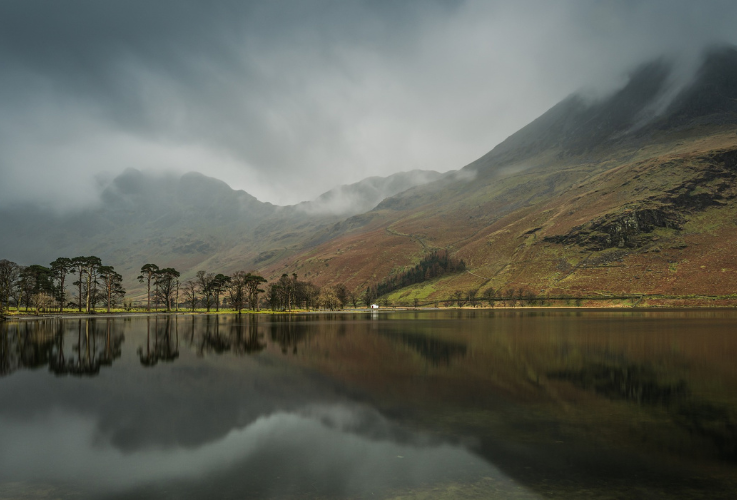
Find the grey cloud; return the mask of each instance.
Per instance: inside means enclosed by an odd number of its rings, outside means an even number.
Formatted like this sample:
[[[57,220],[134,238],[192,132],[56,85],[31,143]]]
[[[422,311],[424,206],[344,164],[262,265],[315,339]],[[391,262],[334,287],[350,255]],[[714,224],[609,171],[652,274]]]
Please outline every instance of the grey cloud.
[[[185,171],[195,170],[217,177],[266,201],[284,204],[310,199],[337,185],[356,182],[366,177],[416,169],[446,171],[468,164],[572,92],[587,86],[591,95],[601,95],[624,84],[627,71],[644,61],[664,55],[682,60],[673,86],[687,82],[702,48],[712,43],[737,43],[737,4],[724,1],[610,1],[432,2],[294,1],[272,2],[201,1],[51,2],[10,0],[0,4],[0,105],[4,111],[0,119],[0,203],[32,199],[70,208],[95,200],[100,173],[110,176],[127,167]]]

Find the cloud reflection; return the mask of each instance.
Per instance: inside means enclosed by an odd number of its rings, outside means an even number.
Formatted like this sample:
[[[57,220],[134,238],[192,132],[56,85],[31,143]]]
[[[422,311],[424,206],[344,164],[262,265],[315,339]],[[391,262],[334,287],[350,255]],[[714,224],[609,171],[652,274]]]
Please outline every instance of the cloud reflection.
[[[81,478],[84,495],[99,497],[103,495],[148,496],[151,492],[164,489],[177,497],[200,497],[204,494],[220,494],[225,491],[256,496],[269,496],[303,493],[326,495],[356,495],[398,488],[424,487],[440,481],[455,481],[491,477],[498,481],[510,482],[497,469],[461,446],[436,442],[419,433],[406,434],[402,442],[391,440],[393,424],[366,408],[341,405],[328,405],[293,413],[279,412],[260,418],[241,429],[234,429],[220,439],[189,449],[179,447],[147,449],[126,454],[101,437],[97,422],[88,416],[58,411],[29,420],[0,419],[0,440],[4,443],[0,455],[0,483],[8,481],[66,483],[72,478]]]

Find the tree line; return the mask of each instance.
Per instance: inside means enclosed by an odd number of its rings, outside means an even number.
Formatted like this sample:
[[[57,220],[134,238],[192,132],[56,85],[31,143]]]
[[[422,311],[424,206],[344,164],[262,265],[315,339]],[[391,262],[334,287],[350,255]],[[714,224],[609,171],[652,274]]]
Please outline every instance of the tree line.
[[[184,308],[193,311],[199,307],[219,312],[221,307],[227,307],[239,313],[244,309],[257,311],[264,306],[276,311],[288,311],[296,309],[341,309],[350,304],[358,308],[359,297],[343,284],[323,287],[298,279],[296,274],[282,276],[279,280],[266,286],[267,279],[253,272],[238,271],[229,275],[198,271],[192,279],[182,281],[180,272],[172,267],[161,268],[152,262],[141,266],[137,280],[146,286],[145,310],[157,309],[162,306],[167,312]],[[81,257],[59,258],[47,266],[37,265],[23,266],[8,260],[0,260],[0,313],[10,309],[11,303],[19,310],[47,311],[74,308],[81,312],[93,312],[97,306],[104,305],[109,313],[114,308],[133,309],[133,301],[125,301],[126,291],[122,285],[123,277],[111,266],[103,265],[100,258],[93,256]],[[68,285],[75,286],[76,292],[70,296],[67,290]],[[69,280],[70,274],[77,280]]]
[[[103,265],[101,259],[95,256],[81,256],[72,258],[58,258],[46,266],[35,264],[26,267],[5,259],[0,260],[0,313],[10,307],[11,298],[19,311],[24,306],[27,313],[30,308],[37,312],[57,308],[60,312],[66,307],[76,307],[79,312],[85,311],[89,313],[98,304],[106,305],[108,312],[122,302],[126,292],[122,285],[122,276],[114,270],[113,266]],[[77,290],[76,301],[67,301],[66,280],[71,275],[76,276],[76,280],[71,283]]]
[[[227,307],[239,313],[245,309],[257,311],[262,307],[268,307],[275,311],[305,310],[315,309],[338,310],[350,304],[355,308],[362,302],[368,306],[397,289],[467,269],[464,261],[450,257],[447,251],[443,250],[424,256],[416,266],[386,278],[377,284],[369,287],[360,296],[342,284],[321,287],[309,281],[301,281],[296,274],[284,274],[276,281],[268,284],[265,278],[253,272],[238,271],[229,275],[198,271],[192,279],[182,281],[180,272],[172,267],[160,268],[157,264],[147,263],[141,267],[137,280],[146,286],[146,310],[162,306],[167,312],[184,308],[193,311],[200,307],[219,312],[221,307]],[[11,300],[19,311],[24,305],[27,313],[31,308],[36,312],[56,309],[61,312],[66,308],[75,308],[80,312],[93,312],[100,303],[110,312],[113,308],[122,307],[130,311],[133,307],[132,301],[125,302],[126,291],[122,284],[123,278],[112,266],[104,265],[98,256],[58,258],[47,266],[38,265],[22,266],[7,260],[0,260],[0,313],[10,308]],[[77,293],[69,297],[66,288],[70,283]],[[454,297],[454,301],[461,304],[461,297]],[[77,279],[68,279],[70,275]]]
[[[280,279],[267,285],[268,281],[264,277],[252,272],[238,271],[230,275],[219,274],[198,271],[193,279],[180,283],[178,272],[172,268],[160,269],[154,263],[142,266],[138,281],[147,285],[147,308],[150,309],[152,297],[157,304],[164,304],[167,311],[181,303],[193,312],[198,306],[204,308],[209,312],[213,309],[217,312],[223,307],[227,307],[239,313],[245,309],[256,311],[265,306],[275,311],[281,311],[321,309],[334,310],[342,309],[350,304],[357,308],[360,299],[358,295],[351,291],[343,284],[321,287],[309,281],[299,280],[297,274],[283,274]]]
[[[351,305],[357,308],[360,299],[358,295],[342,284],[320,287],[312,283],[299,280],[296,274],[283,274],[278,281],[270,284],[267,289],[266,299],[272,310],[313,309],[339,310]],[[367,301],[366,305],[371,304]]]
[[[412,268],[386,278],[373,287],[369,287],[364,293],[364,299],[367,305],[373,303],[379,297],[387,295],[398,289],[433,279],[448,274],[466,271],[466,265],[464,261],[451,257],[446,250],[436,250],[422,258],[419,263]]]

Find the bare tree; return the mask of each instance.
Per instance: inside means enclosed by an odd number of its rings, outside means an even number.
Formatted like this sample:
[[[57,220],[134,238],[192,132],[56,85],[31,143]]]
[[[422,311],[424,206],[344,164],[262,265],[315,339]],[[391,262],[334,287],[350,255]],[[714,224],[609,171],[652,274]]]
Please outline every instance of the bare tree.
[[[495,305],[495,298],[497,293],[495,289],[492,287],[490,287],[483,292],[484,299],[487,301],[488,304],[492,309]]]
[[[34,310],[35,314],[39,314],[42,310],[45,311],[51,308],[54,303],[54,299],[52,295],[46,292],[41,292],[35,293],[30,297],[30,303]]]
[[[320,291],[319,302],[320,306],[325,309],[332,310],[337,310],[340,306],[340,301],[334,289],[330,287],[325,287]]]
[[[194,311],[196,307],[198,300],[198,286],[197,282],[193,280],[190,280],[183,283],[185,303],[189,305],[192,311]]]

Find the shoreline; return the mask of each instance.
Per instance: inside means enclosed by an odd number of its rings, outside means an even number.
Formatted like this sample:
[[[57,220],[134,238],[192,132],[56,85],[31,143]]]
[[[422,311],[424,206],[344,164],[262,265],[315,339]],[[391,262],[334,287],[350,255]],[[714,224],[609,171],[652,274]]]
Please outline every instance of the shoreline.
[[[601,304],[594,306],[549,306],[493,307],[484,306],[476,307],[469,306],[455,307],[408,307],[400,306],[375,309],[365,308],[354,308],[339,310],[310,310],[274,311],[268,310],[240,312],[240,315],[260,315],[335,314],[373,314],[397,312],[412,312],[473,311],[550,311],[562,310],[569,311],[575,310],[584,311],[675,311],[692,310],[696,311],[717,310],[737,310],[737,305],[644,305],[640,306],[624,305],[618,305],[606,306]],[[100,319],[123,318],[154,316],[199,316],[238,315],[239,313],[231,311],[208,312],[200,311],[157,311],[135,312],[68,313],[28,314],[23,313],[0,316],[0,322],[45,320],[54,319],[66,320],[73,319]]]

